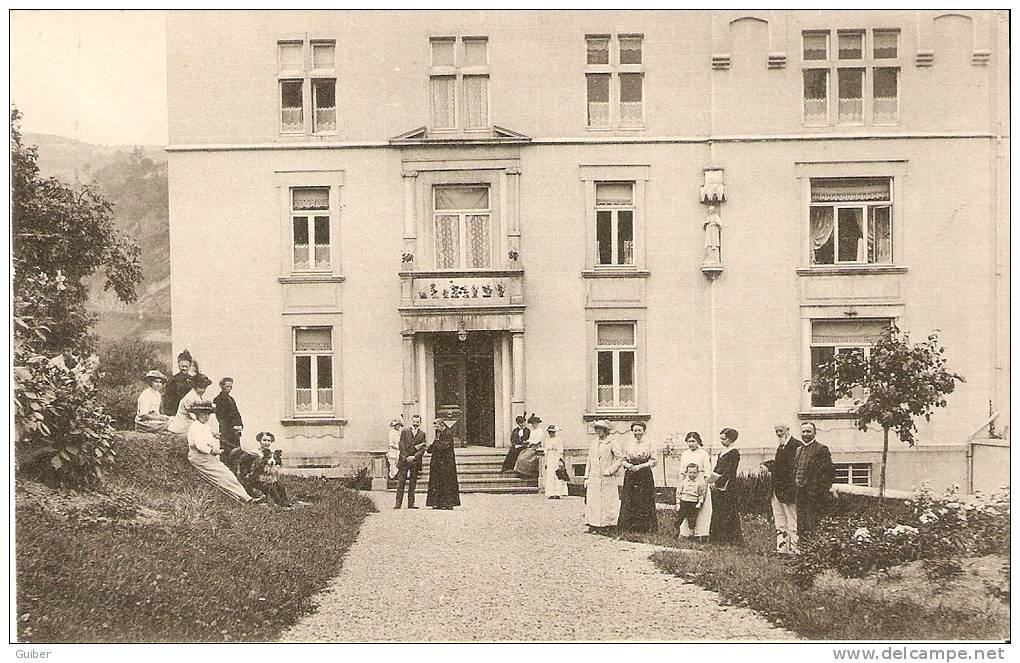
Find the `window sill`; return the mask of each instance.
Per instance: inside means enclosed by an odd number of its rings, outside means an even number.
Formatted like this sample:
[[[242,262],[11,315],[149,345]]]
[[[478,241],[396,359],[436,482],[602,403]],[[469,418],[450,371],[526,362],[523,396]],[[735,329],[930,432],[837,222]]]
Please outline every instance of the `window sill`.
[[[468,277],[517,277],[522,276],[524,272],[523,268],[511,269],[496,269],[480,268],[478,269],[423,270],[417,271],[401,271],[397,274],[402,277],[423,278],[445,278]]]
[[[581,274],[583,278],[646,278],[650,277],[650,271],[624,268],[598,268],[583,270]]]
[[[295,275],[277,277],[278,282],[283,284],[300,283],[339,283],[344,281],[345,277],[341,275],[327,274],[293,274]]]
[[[803,267],[797,269],[797,275],[802,276],[856,275],[861,274],[898,274],[907,272],[907,268],[903,266],[889,265],[839,265],[829,266],[821,266]]]
[[[810,410],[798,412],[798,417],[801,421],[810,420],[853,420],[855,417],[855,412],[848,410],[819,409],[821,410]]]
[[[636,411],[623,411],[617,410],[604,412],[599,411],[593,412],[586,412],[581,415],[584,422],[590,422],[602,419],[609,421],[648,421],[651,417],[651,413],[644,413]]]
[[[342,426],[347,423],[347,419],[343,419],[328,417],[310,417],[306,418],[300,417],[285,418],[280,420],[280,424],[284,426]]]

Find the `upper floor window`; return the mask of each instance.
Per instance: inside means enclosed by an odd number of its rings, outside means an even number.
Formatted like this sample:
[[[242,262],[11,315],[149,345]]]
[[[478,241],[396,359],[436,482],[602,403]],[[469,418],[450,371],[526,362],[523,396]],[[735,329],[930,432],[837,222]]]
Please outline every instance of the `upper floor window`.
[[[294,399],[294,412],[299,415],[334,414],[333,385],[333,368],[332,327],[295,327],[293,341]]]
[[[895,29],[806,31],[802,33],[803,99],[805,124],[817,126],[839,125],[894,124],[899,122],[898,82],[900,69],[899,54],[899,30]],[[836,99],[834,108],[831,99]]]
[[[595,186],[596,246],[597,265],[634,265],[634,217],[635,211],[633,182],[597,182]]]
[[[489,111],[489,82],[488,41],[486,37],[438,37],[430,40],[431,55],[430,78],[431,113],[431,129],[436,130],[482,130],[490,128]]]
[[[327,272],[331,271],[330,244],[330,190],[326,187],[291,188],[291,219],[293,231],[293,272]]]
[[[586,63],[585,70],[587,109],[586,126],[591,129],[630,128],[640,128],[644,125],[643,102],[643,36],[637,35],[587,35],[586,40]]]
[[[850,264],[891,264],[893,259],[892,244],[892,193],[891,178],[815,178],[811,179],[810,208],[810,221],[811,263],[817,265]]]
[[[637,408],[635,371],[637,344],[634,322],[601,322],[596,324],[597,404],[598,409],[628,409]]]
[[[489,268],[491,264],[492,224],[489,187],[477,185],[459,185],[455,186],[437,186],[433,187],[434,201],[433,207],[436,267],[440,269],[460,269]]]
[[[307,41],[278,41],[278,72],[280,103],[280,132],[286,134],[327,134],[337,132],[336,93],[336,49],[334,41],[311,40]]]

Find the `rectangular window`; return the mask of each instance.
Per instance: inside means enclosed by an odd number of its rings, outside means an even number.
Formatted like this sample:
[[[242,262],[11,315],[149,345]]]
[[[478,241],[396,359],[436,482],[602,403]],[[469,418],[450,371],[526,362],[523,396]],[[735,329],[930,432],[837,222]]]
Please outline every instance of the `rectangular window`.
[[[484,37],[441,37],[430,39],[431,58],[430,83],[431,108],[430,113],[432,130],[452,131],[459,128],[469,132],[491,128],[489,99],[488,39]]]
[[[327,272],[331,270],[330,247],[330,211],[329,189],[324,186],[314,188],[295,188],[291,190],[291,216],[293,231],[293,272]]]
[[[644,124],[643,103],[644,99],[643,78],[643,37],[639,35],[587,35],[586,41],[585,79],[586,93],[586,126],[592,129],[625,128],[641,128]]]
[[[864,352],[867,357],[870,353],[870,349],[882,332],[891,322],[887,319],[860,319],[856,320],[812,320],[811,357],[811,379],[816,385],[820,375],[820,365],[829,362],[835,354],[845,354],[853,352]],[[811,392],[811,406],[814,408],[851,407],[855,400],[863,399],[863,392],[856,392],[848,399],[837,399],[834,395],[816,389]]]
[[[332,344],[332,327],[299,327],[294,329],[294,381],[295,389],[294,398],[295,414],[302,415],[332,414],[334,410],[332,367],[333,369]]]
[[[867,463],[834,463],[835,478],[833,483],[863,486],[871,486],[872,466]]]
[[[281,134],[298,134],[306,132],[305,118],[307,112],[311,118],[310,128],[313,133],[334,133],[337,127],[336,88],[336,46],[334,41],[310,41],[310,59],[306,61],[306,42],[298,41],[278,42],[278,77],[280,81]]]
[[[825,126],[833,123],[848,126],[894,124],[899,123],[899,29],[876,29],[869,30],[806,31],[802,33],[804,124],[810,126]],[[830,113],[828,99],[834,97],[836,101],[834,112]],[[830,53],[830,44],[834,45],[835,54]]]
[[[436,264],[438,269],[483,269],[491,267],[491,246],[492,240],[490,194],[488,186],[465,185],[461,186],[434,186],[434,219]]]
[[[598,182],[595,187],[596,193],[595,206],[598,265],[634,265],[634,182]]]
[[[606,322],[596,324],[597,402],[598,409],[635,409],[637,404],[636,395],[635,363],[636,345],[635,322]]]
[[[820,178],[811,180],[810,233],[812,264],[819,265],[846,264],[892,264],[892,187],[890,178]]]

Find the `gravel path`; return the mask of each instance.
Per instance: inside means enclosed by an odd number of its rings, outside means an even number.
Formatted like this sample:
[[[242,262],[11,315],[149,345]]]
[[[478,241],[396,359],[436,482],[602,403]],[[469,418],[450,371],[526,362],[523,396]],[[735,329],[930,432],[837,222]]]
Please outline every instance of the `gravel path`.
[[[462,495],[462,506],[452,511],[392,509],[392,494],[374,493],[380,513],[368,516],[338,575],[317,599],[318,609],[282,635],[281,641],[361,642],[366,641],[477,641],[648,640],[663,641],[730,640],[787,640],[795,637],[745,608],[719,606],[719,595],[657,570],[648,558],[654,547],[583,533],[583,503],[578,497],[550,501],[542,495]]]

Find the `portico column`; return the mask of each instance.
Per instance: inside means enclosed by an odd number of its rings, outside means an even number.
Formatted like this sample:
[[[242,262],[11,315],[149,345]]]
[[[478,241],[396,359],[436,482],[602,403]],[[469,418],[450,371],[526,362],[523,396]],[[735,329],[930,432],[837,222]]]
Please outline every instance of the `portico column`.
[[[502,423],[497,428],[501,433],[496,442],[497,448],[508,444],[507,437],[512,428],[513,410],[511,390],[512,382],[511,340],[507,334],[501,334],[499,339],[500,361],[501,399],[497,406],[497,415]]]
[[[524,331],[514,331],[511,336],[512,340],[512,351],[513,379],[512,392],[513,394],[512,411],[515,417],[518,414],[523,414],[525,399],[525,366]]]
[[[409,425],[411,417],[416,414],[417,394],[414,333],[404,332],[402,340],[402,411],[405,425]]]

